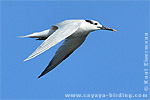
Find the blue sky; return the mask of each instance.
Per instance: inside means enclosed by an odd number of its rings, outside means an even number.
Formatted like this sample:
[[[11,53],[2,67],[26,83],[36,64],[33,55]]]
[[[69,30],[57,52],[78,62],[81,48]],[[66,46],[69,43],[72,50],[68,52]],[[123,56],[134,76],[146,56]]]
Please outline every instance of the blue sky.
[[[30,1],[26,2],[24,1],[20,2],[16,1],[2,1],[1,4],[1,75],[1,99],[66,99],[64,95],[68,93],[112,93],[121,93],[119,92],[128,93],[148,93],[143,91],[144,85],[144,64],[143,66],[144,58],[144,36],[145,32],[149,32],[149,5],[148,1]],[[69,58],[64,61],[53,70],[40,79],[37,78],[40,74],[45,68],[48,64],[51,59],[62,42],[40,55],[33,59],[26,62],[22,61],[29,56],[43,41],[37,41],[33,39],[25,38],[21,39],[16,37],[19,36],[26,35],[35,32],[44,30],[50,28],[50,26],[58,23],[67,19],[91,19],[99,21],[102,25],[116,29],[119,32],[103,31],[96,31],[91,33],[81,47],[78,48]]]

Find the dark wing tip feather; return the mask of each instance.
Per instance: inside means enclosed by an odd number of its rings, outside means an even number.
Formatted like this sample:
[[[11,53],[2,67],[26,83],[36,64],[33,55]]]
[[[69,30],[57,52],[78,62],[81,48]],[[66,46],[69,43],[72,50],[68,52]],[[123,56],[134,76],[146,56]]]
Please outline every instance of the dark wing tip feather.
[[[39,78],[48,73],[49,71],[48,72],[46,68],[41,74],[41,75],[37,77]]]
[[[42,77],[44,75],[40,74],[42,75],[38,76],[38,78]]]
[[[51,60],[49,64],[41,74],[41,75],[37,77],[39,78],[43,76],[53,69],[54,68],[56,67],[50,67],[50,70],[48,66],[51,66],[52,62]]]

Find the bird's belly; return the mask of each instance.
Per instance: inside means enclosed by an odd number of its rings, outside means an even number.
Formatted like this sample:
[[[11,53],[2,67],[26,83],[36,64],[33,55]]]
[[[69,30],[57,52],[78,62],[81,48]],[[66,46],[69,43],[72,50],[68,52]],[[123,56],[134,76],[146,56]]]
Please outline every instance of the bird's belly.
[[[85,36],[86,36],[90,33],[79,29],[70,36],[72,37]]]

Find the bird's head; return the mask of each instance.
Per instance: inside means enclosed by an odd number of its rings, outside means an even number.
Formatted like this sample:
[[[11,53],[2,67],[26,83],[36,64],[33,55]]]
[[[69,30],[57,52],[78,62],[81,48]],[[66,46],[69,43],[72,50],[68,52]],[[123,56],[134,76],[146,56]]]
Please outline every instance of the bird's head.
[[[115,32],[117,31],[114,29],[109,28],[102,25],[98,22],[93,20],[85,20],[86,24],[87,27],[89,31],[102,30],[116,31]]]

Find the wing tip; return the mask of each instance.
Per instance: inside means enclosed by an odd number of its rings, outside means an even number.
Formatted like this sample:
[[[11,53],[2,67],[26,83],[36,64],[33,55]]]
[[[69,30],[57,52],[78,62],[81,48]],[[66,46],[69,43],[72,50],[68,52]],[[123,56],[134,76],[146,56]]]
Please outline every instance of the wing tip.
[[[26,62],[28,60],[26,59],[22,62]]]
[[[24,62],[30,59],[31,58],[28,58],[24,60]]]
[[[35,57],[36,56],[32,56],[30,55],[29,57],[24,60],[24,62],[29,60]]]
[[[38,77],[39,78],[43,76],[48,73],[50,71],[47,72],[46,68]]]
[[[41,75],[39,76],[37,77],[39,78],[43,76]]]
[[[40,78],[44,75],[42,72],[42,74],[37,77]]]

